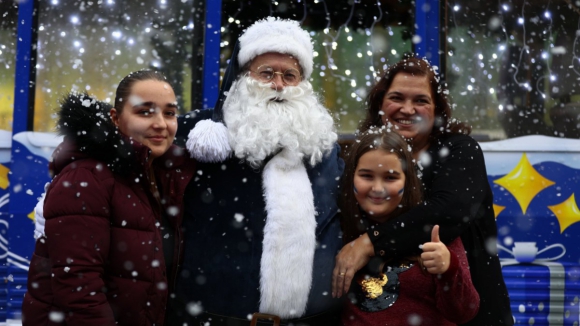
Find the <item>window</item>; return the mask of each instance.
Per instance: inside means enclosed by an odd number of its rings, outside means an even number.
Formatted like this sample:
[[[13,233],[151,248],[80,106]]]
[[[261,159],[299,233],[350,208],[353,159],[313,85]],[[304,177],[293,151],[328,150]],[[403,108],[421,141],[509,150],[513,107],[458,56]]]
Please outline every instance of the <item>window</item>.
[[[0,2],[0,130],[12,131],[12,120],[14,100],[14,82],[15,68],[16,46],[16,25],[18,13],[18,8],[16,2],[10,1]]]
[[[510,1],[500,1],[492,4],[482,1],[459,0],[447,4],[445,47],[446,76],[455,105],[455,116],[463,120],[468,120],[474,127],[473,135],[480,140],[490,139],[494,140],[534,134],[573,138],[580,138],[580,36],[579,32],[580,2],[571,0],[546,1],[542,0]]]
[[[114,101],[116,87],[122,78],[132,71],[147,68],[155,68],[161,70],[173,86],[182,112],[189,111],[191,92],[191,71],[190,64],[192,49],[192,31],[195,27],[192,0],[176,1],[154,0],[132,1],[106,0],[100,1],[57,0],[41,1],[39,7],[38,48],[34,127],[34,131],[54,131],[54,119],[52,115],[61,97],[69,91],[87,92],[110,103]]]

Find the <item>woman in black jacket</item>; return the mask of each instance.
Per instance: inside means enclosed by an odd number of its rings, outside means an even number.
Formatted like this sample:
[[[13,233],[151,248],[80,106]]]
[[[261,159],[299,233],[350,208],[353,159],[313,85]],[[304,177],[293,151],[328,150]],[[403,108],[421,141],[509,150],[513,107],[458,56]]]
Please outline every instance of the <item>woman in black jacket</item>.
[[[424,203],[366,233],[344,246],[336,258],[336,264],[333,274],[333,296],[341,296],[347,292],[354,274],[368,262],[371,256],[381,256],[388,259],[398,259],[420,253],[419,245],[430,240],[430,229],[436,224],[440,225],[442,242],[448,244],[457,237],[461,238],[467,253],[472,279],[481,299],[479,314],[466,325],[514,325],[510,309],[509,298],[502,274],[496,246],[497,230],[493,209],[492,191],[488,183],[483,154],[477,142],[468,136],[471,128],[451,118],[451,107],[446,96],[447,92],[439,82],[439,78],[434,69],[427,61],[415,58],[407,58],[391,66],[369,94],[367,116],[360,128],[362,132],[373,126],[384,125],[411,140],[413,155],[418,162],[424,188]]]

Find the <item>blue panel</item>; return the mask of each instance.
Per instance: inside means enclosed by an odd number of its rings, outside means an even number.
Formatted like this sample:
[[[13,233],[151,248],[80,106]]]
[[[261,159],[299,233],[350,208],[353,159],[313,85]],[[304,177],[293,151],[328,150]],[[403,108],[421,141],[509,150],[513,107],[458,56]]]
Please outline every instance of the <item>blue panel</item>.
[[[439,0],[417,0],[416,5],[415,12],[416,36],[420,37],[420,41],[418,43],[414,44],[416,53],[421,57],[425,57],[430,61],[432,65],[440,66],[440,57],[439,53],[441,28],[440,23],[440,5]]]
[[[35,54],[32,50],[34,19],[35,0],[21,1],[19,5],[17,33],[16,60],[15,69],[15,83],[14,106],[13,129],[14,134],[28,130],[27,122],[29,121],[30,91],[34,89],[31,85],[31,72],[33,68],[31,65],[36,61],[31,58]]]
[[[203,79],[203,108],[205,109],[213,107],[217,101],[219,93],[220,61],[221,24],[222,0],[212,0],[206,2],[206,6],[204,42],[204,56]]]
[[[3,222],[8,222],[7,246],[8,251],[7,256],[8,265],[6,269],[7,288],[6,317],[10,319],[19,319],[23,296],[26,286],[27,269],[34,244],[33,233],[33,224],[27,215],[33,210],[38,194],[43,188],[39,178],[45,183],[48,178],[46,159],[40,165],[13,137],[12,142],[9,182],[9,216],[2,215]],[[33,104],[34,92],[35,51],[34,51],[37,20],[36,9],[38,4],[37,0],[19,1],[17,32],[13,124],[13,136],[19,133],[28,132],[32,127]],[[40,169],[36,169],[32,165],[36,165]]]

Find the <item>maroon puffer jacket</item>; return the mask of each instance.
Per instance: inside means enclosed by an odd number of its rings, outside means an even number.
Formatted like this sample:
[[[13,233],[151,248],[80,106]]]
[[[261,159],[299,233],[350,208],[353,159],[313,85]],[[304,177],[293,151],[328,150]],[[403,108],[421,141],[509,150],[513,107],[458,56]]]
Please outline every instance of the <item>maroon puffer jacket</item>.
[[[27,293],[23,301],[23,325],[163,325],[168,289],[173,285],[168,283],[162,246],[161,219],[163,213],[174,229],[175,244],[172,270],[176,270],[182,248],[180,230],[183,192],[194,171],[194,163],[179,148],[173,147],[163,156],[155,159],[151,165],[148,148],[119,135],[114,139],[78,139],[83,133],[65,131],[65,140],[55,152],[52,167],[56,175],[47,191],[44,209],[46,238],[39,239],[31,262]],[[150,173],[151,169],[155,173],[160,197],[159,201],[152,195]],[[87,126],[73,127],[78,131]],[[64,122],[72,120],[66,115]],[[93,129],[92,133],[102,133]]]

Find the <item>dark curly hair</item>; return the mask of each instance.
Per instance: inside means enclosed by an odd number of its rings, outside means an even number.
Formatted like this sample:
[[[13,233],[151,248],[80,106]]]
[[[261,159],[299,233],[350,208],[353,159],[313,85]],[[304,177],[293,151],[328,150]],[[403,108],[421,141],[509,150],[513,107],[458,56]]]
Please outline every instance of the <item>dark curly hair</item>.
[[[398,62],[391,66],[386,70],[384,75],[374,87],[370,91],[366,101],[367,109],[366,117],[359,127],[359,131],[363,132],[374,126],[381,126],[382,122],[380,113],[385,95],[389,89],[396,75],[400,73],[410,74],[414,76],[426,76],[430,85],[431,94],[435,105],[435,122],[430,137],[434,138],[443,133],[460,133],[468,135],[471,133],[471,126],[451,118],[451,106],[447,97],[448,91],[440,81],[440,78],[435,71],[435,68],[429,64],[426,60],[413,57],[408,57]]]

